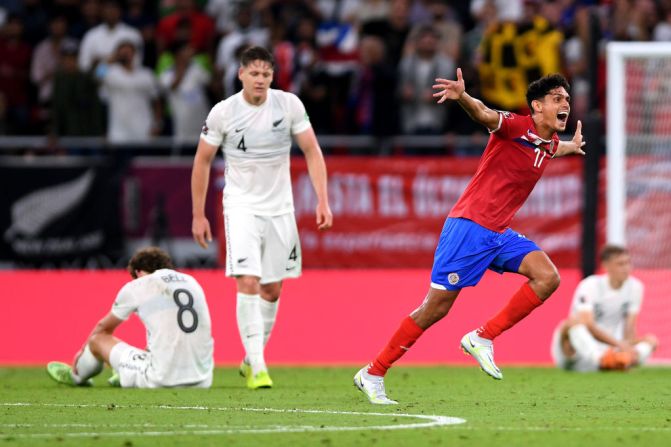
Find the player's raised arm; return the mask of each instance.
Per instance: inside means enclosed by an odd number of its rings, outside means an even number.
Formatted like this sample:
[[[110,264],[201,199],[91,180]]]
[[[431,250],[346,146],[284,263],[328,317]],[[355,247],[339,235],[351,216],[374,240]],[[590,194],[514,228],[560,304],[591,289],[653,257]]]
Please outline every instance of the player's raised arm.
[[[319,230],[326,230],[332,227],[333,221],[333,217],[328,203],[327,184],[327,172],[325,163],[321,149],[312,128],[308,128],[307,130],[295,135],[296,142],[305,155],[307,163],[308,170],[312,184],[317,196],[318,202],[316,210],[316,223]]]
[[[479,100],[468,95],[465,91],[465,84],[462,75],[461,69],[457,67],[457,80],[450,80],[442,78],[437,78],[436,82],[433,86],[433,90],[439,90],[433,96],[440,99],[436,102],[442,103],[449,99],[457,102],[475,122],[482,124],[490,130],[496,129],[499,125],[500,116],[498,112],[487,107]]]
[[[195,241],[203,248],[207,248],[208,244],[212,239],[211,228],[208,220],[205,215],[205,203],[210,173],[212,162],[216,154],[217,147],[212,145],[201,139],[200,139],[194,161],[192,171],[191,184],[192,206],[192,233]]]
[[[580,120],[578,120],[575,134],[571,141],[560,141],[557,148],[557,151],[553,157],[554,158],[573,154],[586,155],[582,148],[584,147],[586,143],[583,139],[581,129],[582,129],[582,125]]]

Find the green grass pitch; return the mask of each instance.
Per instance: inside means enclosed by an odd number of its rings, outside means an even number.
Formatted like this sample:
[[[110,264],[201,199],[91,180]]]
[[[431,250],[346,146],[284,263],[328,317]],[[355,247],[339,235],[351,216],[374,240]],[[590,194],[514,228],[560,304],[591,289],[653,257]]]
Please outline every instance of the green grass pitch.
[[[106,384],[107,373],[97,378],[95,387],[71,388],[51,382],[43,368],[0,368],[0,446],[156,446],[388,446],[563,446],[671,446],[671,368],[645,368],[624,373],[572,374],[549,368],[504,367],[504,381],[494,381],[474,367],[439,367],[397,367],[388,374],[387,386],[390,396],[400,401],[399,407],[371,406],[351,384],[356,368],[270,368],[276,387],[270,390],[248,391],[234,368],[216,370],[214,384],[211,390],[170,389],[154,390],[127,390],[111,388]],[[466,422],[456,425],[443,425],[459,417]]]

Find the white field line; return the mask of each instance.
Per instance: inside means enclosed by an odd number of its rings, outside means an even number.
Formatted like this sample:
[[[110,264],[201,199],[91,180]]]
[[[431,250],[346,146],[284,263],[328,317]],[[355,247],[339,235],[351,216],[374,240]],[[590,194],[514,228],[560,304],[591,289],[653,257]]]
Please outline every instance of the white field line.
[[[119,409],[148,408],[170,410],[221,411],[225,412],[238,411],[272,413],[292,413],[367,416],[419,419],[423,422],[388,425],[356,426],[314,426],[308,425],[294,426],[270,425],[265,427],[203,426],[192,427],[184,426],[184,428],[199,428],[190,430],[140,431],[90,432],[54,433],[6,433],[3,435],[23,438],[68,437],[77,438],[81,437],[110,436],[116,437],[125,436],[153,437],[158,436],[242,434],[287,433],[318,432],[356,431],[365,430],[392,430],[426,428],[466,423],[464,419],[446,416],[393,413],[359,412],[327,410],[301,409],[247,408],[192,406],[170,406],[166,405],[148,406],[126,406],[120,405],[113,407]],[[0,406],[31,407],[99,408],[107,408],[107,405],[80,404],[61,404],[13,402],[11,403],[0,403]],[[70,424],[82,428],[101,428],[104,424],[81,427],[85,424]],[[116,426],[120,428],[132,428],[139,424],[130,424],[125,427],[121,424]],[[16,424],[16,428],[31,428],[24,424]],[[62,424],[62,428],[67,428],[68,424]],[[54,424],[48,426],[55,427],[59,425]]]

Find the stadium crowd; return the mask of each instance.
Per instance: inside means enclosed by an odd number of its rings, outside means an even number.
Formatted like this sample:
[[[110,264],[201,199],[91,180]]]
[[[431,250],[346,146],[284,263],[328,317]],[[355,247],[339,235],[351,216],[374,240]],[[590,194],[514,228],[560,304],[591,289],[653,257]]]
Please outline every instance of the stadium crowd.
[[[143,141],[162,134],[194,147],[205,116],[213,104],[239,90],[237,55],[249,44],[270,47],[276,60],[274,87],[295,93],[303,100],[317,134],[390,135],[467,135],[483,132],[454,105],[435,105],[431,87],[436,77],[453,77],[455,68],[461,66],[471,93],[492,107],[525,112],[524,92],[529,82],[542,75],[555,72],[566,74],[572,86],[572,120],[580,119],[588,111],[590,90],[604,91],[603,47],[597,61],[599,83],[594,87],[589,80],[590,27],[598,23],[600,43],[614,40],[671,41],[671,0],[469,0],[51,0],[0,0],[0,135],[105,136],[112,143]]]

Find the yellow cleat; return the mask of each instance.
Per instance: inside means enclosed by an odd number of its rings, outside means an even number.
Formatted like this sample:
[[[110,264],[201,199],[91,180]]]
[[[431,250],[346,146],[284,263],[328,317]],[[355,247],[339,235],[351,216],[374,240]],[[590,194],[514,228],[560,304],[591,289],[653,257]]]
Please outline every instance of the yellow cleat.
[[[241,377],[246,379],[251,376],[252,372],[251,367],[251,365],[243,360],[240,364],[239,369],[239,373]]]
[[[92,380],[90,379],[84,382],[79,384],[75,382],[72,376],[72,367],[69,365],[61,362],[57,362],[49,362],[47,366],[47,372],[50,377],[57,382],[63,384],[71,386],[92,386]]]
[[[247,387],[250,389],[268,388],[272,388],[273,382],[269,375],[267,371],[262,371],[253,376],[249,370],[249,374],[247,377]]]

